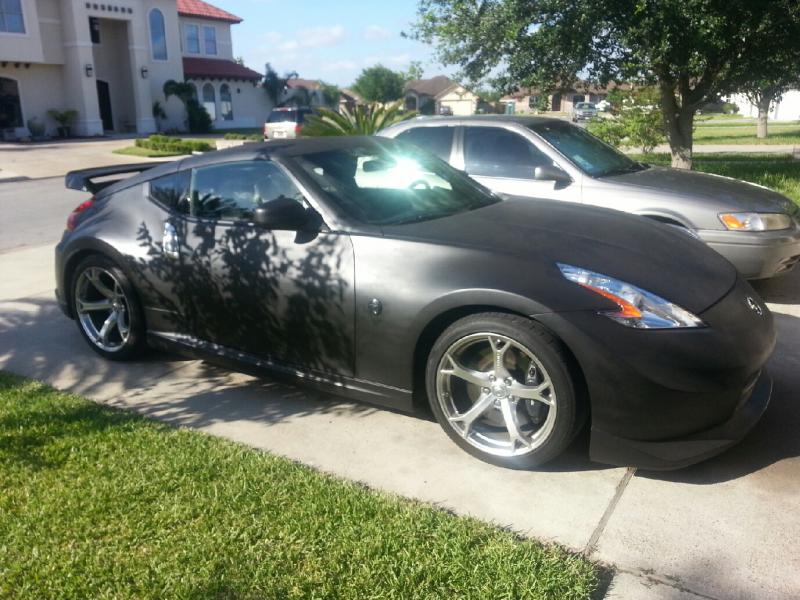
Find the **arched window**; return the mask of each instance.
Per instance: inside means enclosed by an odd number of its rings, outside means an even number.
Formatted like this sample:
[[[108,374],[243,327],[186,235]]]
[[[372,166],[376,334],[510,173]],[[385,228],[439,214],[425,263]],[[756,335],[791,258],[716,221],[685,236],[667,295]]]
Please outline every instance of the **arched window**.
[[[202,89],[202,97],[203,105],[208,113],[212,120],[216,120],[216,112],[215,89],[211,83],[206,83]]]
[[[149,14],[149,19],[151,42],[152,55],[154,60],[167,60],[168,57],[167,52],[166,33],[165,22],[163,14],[159,9],[152,9]]]
[[[23,122],[19,92],[17,81],[7,78],[0,77],[0,129],[22,127]]]
[[[230,121],[234,119],[233,113],[231,92],[228,84],[223,84],[220,89],[220,105],[221,117],[223,120]]]

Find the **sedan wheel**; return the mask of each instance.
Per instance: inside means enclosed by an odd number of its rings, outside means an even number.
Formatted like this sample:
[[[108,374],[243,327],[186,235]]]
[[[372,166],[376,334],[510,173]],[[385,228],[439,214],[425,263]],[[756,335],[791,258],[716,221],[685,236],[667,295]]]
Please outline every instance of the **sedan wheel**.
[[[139,315],[139,308],[132,289],[123,272],[110,261],[100,256],[91,256],[81,263],[76,271],[73,288],[73,306],[80,331],[93,349],[104,357],[123,360],[131,357],[138,352],[143,344],[142,320]]]
[[[578,426],[575,396],[570,360],[560,343],[536,323],[513,315],[489,313],[468,317],[459,321],[445,331],[435,345],[429,360],[428,382],[432,408],[440,424],[454,441],[472,454],[488,462],[516,468],[536,466],[552,458],[563,450],[572,438]]]

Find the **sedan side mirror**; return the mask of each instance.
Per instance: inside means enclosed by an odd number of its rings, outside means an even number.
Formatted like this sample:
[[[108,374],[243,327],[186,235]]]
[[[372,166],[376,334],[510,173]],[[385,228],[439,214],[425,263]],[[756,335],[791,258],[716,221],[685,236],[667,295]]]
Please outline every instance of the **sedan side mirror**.
[[[275,199],[258,206],[255,210],[253,219],[256,224],[264,229],[279,230],[300,230],[309,222],[309,211],[305,208],[296,200],[291,199],[284,196],[280,196]]]
[[[558,183],[568,183],[572,181],[571,177],[566,172],[556,165],[545,165],[536,167],[534,171],[534,179],[538,181],[554,181]]]

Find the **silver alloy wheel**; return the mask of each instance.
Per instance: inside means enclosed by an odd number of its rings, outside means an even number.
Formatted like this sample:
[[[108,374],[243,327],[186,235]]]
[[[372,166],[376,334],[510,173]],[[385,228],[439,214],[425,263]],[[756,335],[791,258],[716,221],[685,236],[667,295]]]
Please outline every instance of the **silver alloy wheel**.
[[[89,267],[80,273],[75,288],[75,308],[81,327],[91,341],[99,348],[107,352],[115,352],[121,350],[128,341],[130,333],[130,306],[122,287],[112,273],[102,267]]]
[[[547,440],[555,425],[557,406],[554,386],[544,366],[531,350],[507,336],[486,332],[468,335],[454,342],[443,355],[437,368],[436,383],[437,402],[449,424],[463,439],[483,452],[504,457],[525,455],[539,447]]]

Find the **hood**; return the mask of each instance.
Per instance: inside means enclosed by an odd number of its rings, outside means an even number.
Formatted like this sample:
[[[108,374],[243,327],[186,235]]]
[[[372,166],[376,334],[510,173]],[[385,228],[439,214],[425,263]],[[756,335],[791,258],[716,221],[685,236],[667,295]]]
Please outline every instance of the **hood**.
[[[727,177],[696,172],[658,167],[651,167],[641,171],[602,178],[603,182],[630,186],[649,190],[653,192],[704,202],[720,211],[739,212],[782,212],[792,214],[795,209],[794,203],[779,193],[762,186]]]
[[[477,249],[496,254],[499,261],[504,254],[511,254],[536,263],[539,268],[553,267],[558,262],[585,268],[622,280],[656,294],[697,314],[708,308],[731,289],[737,278],[737,271],[727,260],[701,242],[673,227],[617,211],[558,201],[523,199],[510,199],[490,206],[444,218],[383,228],[385,236]]]

